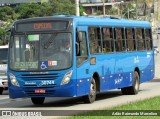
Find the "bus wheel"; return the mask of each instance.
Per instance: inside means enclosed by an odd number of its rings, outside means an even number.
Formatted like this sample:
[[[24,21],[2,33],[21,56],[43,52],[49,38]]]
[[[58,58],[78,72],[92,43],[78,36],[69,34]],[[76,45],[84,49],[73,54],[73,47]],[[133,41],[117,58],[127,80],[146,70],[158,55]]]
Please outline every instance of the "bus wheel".
[[[36,105],[39,104],[43,104],[45,99],[44,97],[37,97],[39,98],[34,97],[32,98],[31,99],[32,103]]]
[[[139,75],[137,71],[134,72],[134,77],[132,86],[123,88],[121,89],[122,93],[126,95],[127,94],[134,94],[134,95],[138,93],[140,84],[140,79]]]
[[[83,97],[84,102],[87,103],[93,103],[95,101],[96,97],[96,83],[94,78],[93,77],[90,85],[90,94],[86,96]]]
[[[4,94],[3,93],[3,89],[4,88],[0,87],[0,95]]]

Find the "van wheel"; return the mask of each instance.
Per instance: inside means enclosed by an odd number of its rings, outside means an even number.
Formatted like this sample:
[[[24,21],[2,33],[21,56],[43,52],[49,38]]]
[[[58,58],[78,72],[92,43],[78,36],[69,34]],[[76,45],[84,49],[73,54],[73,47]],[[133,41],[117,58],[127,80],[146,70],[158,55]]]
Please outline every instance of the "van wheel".
[[[139,75],[137,71],[134,72],[134,77],[133,81],[132,86],[123,88],[121,88],[122,94],[126,95],[131,94],[135,95],[136,94],[138,93],[140,85],[140,79]]]
[[[93,103],[95,101],[96,97],[96,83],[94,78],[93,77],[90,85],[90,94],[86,96],[83,96],[83,99],[85,103]]]
[[[3,89],[4,90],[1,86],[0,89],[0,95],[4,94],[3,93]]]
[[[32,103],[36,105],[41,104],[43,104],[45,99],[44,97],[36,97],[38,98],[35,97],[33,98],[31,98]]]

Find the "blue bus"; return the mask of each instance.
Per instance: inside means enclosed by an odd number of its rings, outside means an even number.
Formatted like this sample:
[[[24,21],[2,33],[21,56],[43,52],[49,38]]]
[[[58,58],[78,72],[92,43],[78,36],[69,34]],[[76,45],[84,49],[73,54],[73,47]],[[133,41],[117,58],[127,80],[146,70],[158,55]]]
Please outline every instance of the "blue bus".
[[[87,17],[83,16],[79,17],[75,16],[57,15],[55,16],[41,17],[18,20],[14,22],[10,30],[11,35],[9,42],[8,78],[9,94],[10,98],[22,98],[26,97],[31,98],[32,104],[43,104],[46,97],[77,97],[81,96],[85,103],[91,103],[95,101],[97,93],[105,92],[112,89],[121,89],[122,94],[137,94],[141,83],[148,81],[154,78],[154,54],[151,27],[150,23],[146,21],[138,21],[121,19],[110,17],[99,18],[97,17]]]

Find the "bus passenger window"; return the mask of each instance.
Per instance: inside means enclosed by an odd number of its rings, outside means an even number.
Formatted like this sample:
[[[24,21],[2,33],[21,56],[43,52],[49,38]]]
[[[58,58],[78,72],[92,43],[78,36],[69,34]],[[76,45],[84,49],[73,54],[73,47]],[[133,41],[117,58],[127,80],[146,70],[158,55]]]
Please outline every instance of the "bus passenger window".
[[[136,42],[134,36],[134,29],[130,28],[127,28],[125,34],[126,32],[126,39],[127,47],[127,51],[135,51],[136,49]]]
[[[114,46],[113,42],[114,44],[113,39],[112,28],[102,28],[102,33],[103,47],[103,52],[105,53],[109,52],[113,52],[114,50]]]
[[[152,48],[152,40],[151,33],[151,29],[147,29],[145,30],[146,34],[145,32],[146,36],[145,35],[146,40],[146,44],[147,50],[151,50]]]
[[[122,28],[115,28],[115,32],[116,42],[116,50],[117,52],[126,51],[125,43],[124,34],[123,35],[124,29]]]
[[[137,41],[137,50],[140,51],[145,50],[145,45],[144,32],[142,31],[145,31],[141,28],[137,28],[139,29],[136,29]]]
[[[93,27],[89,27],[88,31],[90,43],[90,53],[93,54],[98,53],[102,53],[101,38],[100,32],[100,28]]]

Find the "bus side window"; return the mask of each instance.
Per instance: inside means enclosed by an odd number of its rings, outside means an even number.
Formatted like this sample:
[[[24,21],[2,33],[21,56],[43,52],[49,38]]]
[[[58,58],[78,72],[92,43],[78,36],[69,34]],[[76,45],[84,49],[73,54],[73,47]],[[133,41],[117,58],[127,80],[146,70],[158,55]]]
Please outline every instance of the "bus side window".
[[[135,51],[136,49],[136,44],[134,36],[134,29],[132,28],[127,28],[126,31],[126,36],[127,50],[130,51]]]
[[[102,28],[101,31],[102,29],[102,34],[103,48],[103,52],[105,53],[109,52],[113,52],[114,50],[114,46],[113,42],[114,44],[113,39],[112,28]]]
[[[116,50],[117,52],[126,51],[125,43],[124,34],[123,35],[124,29],[122,28],[115,28],[116,44]]]
[[[88,54],[87,41],[86,32],[82,31],[78,31],[81,32],[81,37],[79,37],[80,38],[82,39],[79,39],[79,44],[78,42],[79,48],[79,53],[77,55],[77,66],[78,66],[88,59]],[[77,37],[78,38],[78,35]]]
[[[152,40],[151,33],[151,29],[145,29],[145,32],[146,36],[145,34],[146,44],[147,50],[151,50],[152,48]]]
[[[144,32],[142,31],[145,31],[141,28],[137,28],[136,30],[137,40],[137,50],[140,51],[144,50],[145,48],[145,43],[144,36]]]
[[[89,27],[88,31],[90,43],[90,53],[93,54],[98,53],[102,53],[101,38],[100,32],[100,28],[98,27],[99,28],[95,27]]]

